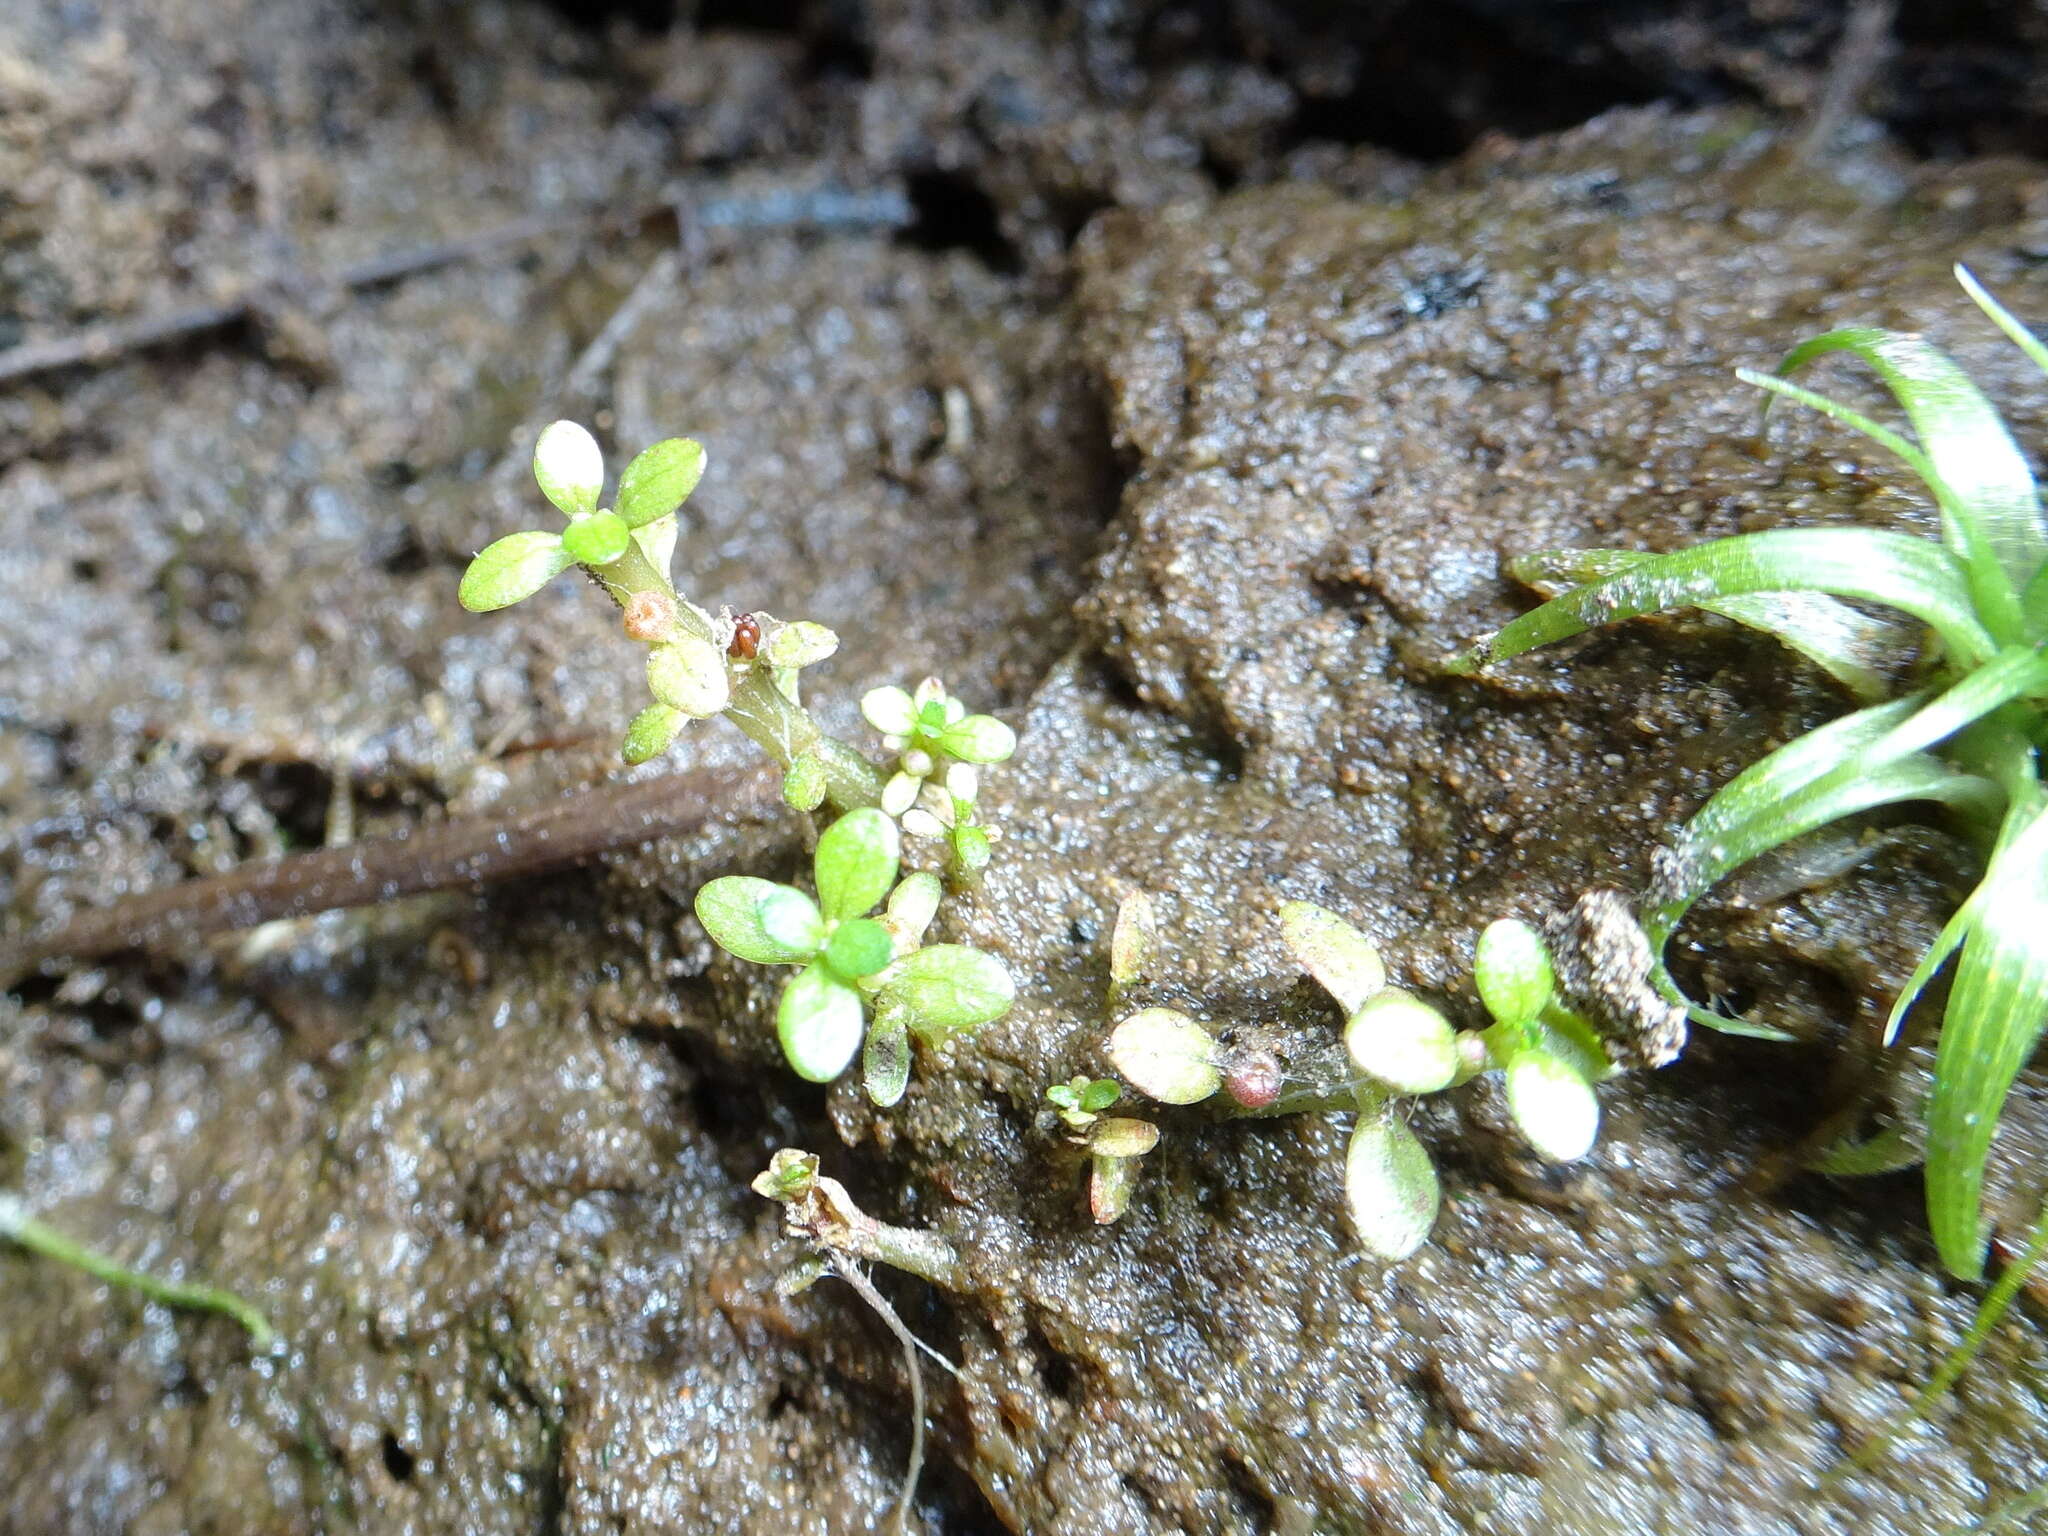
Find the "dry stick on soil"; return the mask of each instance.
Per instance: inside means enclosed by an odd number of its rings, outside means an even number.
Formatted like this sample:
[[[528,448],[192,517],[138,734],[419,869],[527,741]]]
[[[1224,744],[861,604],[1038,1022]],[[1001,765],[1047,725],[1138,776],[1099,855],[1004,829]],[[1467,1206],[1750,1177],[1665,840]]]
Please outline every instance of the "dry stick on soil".
[[[337,908],[385,902],[426,891],[462,888],[549,871],[701,827],[714,814],[772,802],[774,777],[762,769],[702,770],[585,790],[509,816],[457,818],[403,838],[379,839],[272,860],[126,898],[112,906],[79,914],[51,931],[0,944],[0,984],[56,957],[86,959],[128,949],[198,937]]]
[[[1853,113],[1887,57],[1890,31],[1896,7],[1895,0],[1861,0],[1849,12],[1806,128],[1791,152],[1795,163],[1822,159],[1845,120]]]
[[[906,227],[914,218],[908,200],[894,188],[868,193],[837,187],[796,191],[781,190],[713,197],[691,207],[692,189],[679,186],[658,202],[611,221],[589,212],[529,218],[469,238],[426,245],[370,259],[310,282],[309,291],[354,291],[388,284],[418,274],[514,249],[553,233],[596,227],[634,227],[671,212],[706,229]],[[47,372],[69,368],[104,366],[132,354],[225,329],[261,313],[265,300],[259,287],[230,301],[93,325],[66,337],[21,344],[0,353],[0,387]]]

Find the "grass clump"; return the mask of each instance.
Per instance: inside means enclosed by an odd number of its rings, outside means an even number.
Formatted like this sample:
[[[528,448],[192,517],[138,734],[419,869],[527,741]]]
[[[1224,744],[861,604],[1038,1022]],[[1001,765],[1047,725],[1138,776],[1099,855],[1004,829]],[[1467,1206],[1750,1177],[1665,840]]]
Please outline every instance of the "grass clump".
[[[1984,854],[1983,877],[1925,955],[1892,1006],[1886,1042],[1942,966],[1955,962],[1926,1112],[1926,1206],[1942,1262],[1964,1279],[1982,1274],[1985,1242],[1980,1207],[1985,1162],[2004,1098],[2048,1019],[2048,798],[2039,753],[2048,740],[2048,534],[2029,465],[1996,411],[1964,371],[1920,336],[1871,327],[1834,330],[1797,346],[1771,375],[1742,369],[1744,380],[1851,426],[1904,460],[1931,492],[1940,518],[1938,539],[1867,528],[1786,529],[1739,535],[1664,554],[1614,550],[1545,552],[1511,562],[1511,571],[1531,583],[1565,582],[1565,590],[1453,660],[1450,671],[1464,674],[1600,625],[1661,610],[1696,606],[1771,634],[1833,675],[1863,707],[1772,752],[1718,790],[1658,857],[1642,920],[1656,959],[1652,982],[1697,1022],[1716,1028],[1747,1028],[1687,1000],[1663,964],[1664,949],[1693,904],[1739,865],[1831,822],[1876,807],[1914,801],[1941,804]],[[1809,362],[1842,353],[1870,366],[1904,410],[1913,437],[1788,380]],[[1979,307],[2048,375],[2048,351],[1959,266],[1956,276]],[[1917,620],[1915,634],[1870,614],[1871,605]]]

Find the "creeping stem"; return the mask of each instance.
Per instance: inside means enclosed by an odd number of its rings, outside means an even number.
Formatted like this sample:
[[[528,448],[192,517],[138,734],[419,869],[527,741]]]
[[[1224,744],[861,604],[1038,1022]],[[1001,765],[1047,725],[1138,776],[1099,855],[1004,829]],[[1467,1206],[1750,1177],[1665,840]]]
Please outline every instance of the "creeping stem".
[[[253,1306],[228,1291],[210,1286],[165,1281],[128,1268],[105,1255],[82,1245],[29,1214],[18,1198],[0,1191],[0,1235],[40,1255],[77,1268],[108,1284],[126,1287],[166,1306],[218,1312],[242,1325],[259,1351],[269,1351],[276,1337],[266,1320]]]
[[[725,717],[786,771],[802,756],[811,755],[824,766],[827,799],[841,811],[879,804],[884,778],[857,749],[825,733],[807,711],[780,691],[766,666],[742,663],[735,667]],[[715,638],[697,609],[686,603],[635,540],[621,557],[593,573],[608,595],[622,607],[635,595],[654,592],[673,604],[679,625],[705,641]]]

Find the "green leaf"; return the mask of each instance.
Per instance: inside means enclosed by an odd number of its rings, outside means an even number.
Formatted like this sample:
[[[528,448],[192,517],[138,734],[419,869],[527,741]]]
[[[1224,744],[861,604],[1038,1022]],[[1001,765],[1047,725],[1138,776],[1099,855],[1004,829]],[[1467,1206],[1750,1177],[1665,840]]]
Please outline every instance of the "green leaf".
[[[1132,1159],[1107,1156],[1097,1156],[1091,1159],[1089,1201],[1092,1219],[1098,1224],[1109,1224],[1118,1220],[1127,1209],[1134,1189],[1136,1164]]]
[[[632,530],[632,537],[652,567],[665,578],[670,574],[679,527],[673,516],[667,518],[657,519]]]
[[[561,535],[539,531],[524,531],[500,538],[474,557],[461,580],[458,596],[463,608],[478,613],[495,611],[526,599],[575,561],[564,548]]]
[[[1007,1012],[1015,999],[1015,983],[1005,967],[993,956],[966,946],[944,944],[925,947],[907,955],[892,969],[878,995],[878,1003],[901,1008],[911,1029],[929,1039],[980,1027]]]
[[[697,485],[705,469],[706,455],[702,445],[692,439],[674,438],[653,444],[633,459],[622,475],[615,510],[628,528],[637,528],[676,511]]]
[[[1914,698],[1865,710],[1812,733],[1755,764],[1714,795],[1677,839],[1644,927],[1654,947],[1660,947],[1695,899],[1732,869],[1797,836],[1846,815],[1878,805],[1922,798],[1953,805],[1981,805],[1998,800],[1995,787],[1924,752],[2009,702],[2048,686],[2048,656],[2036,647],[2011,646],[1930,701]]]
[[[799,1075],[813,1082],[825,1083],[836,1079],[850,1064],[861,1045],[865,1024],[863,1005],[857,990],[832,975],[822,964],[814,964],[795,977],[784,990],[777,1012],[777,1029],[788,1062]]]
[[[1346,1198],[1352,1223],[1364,1249],[1390,1262],[1405,1259],[1424,1244],[1437,1215],[1441,1190],[1429,1155],[1391,1104],[1363,1102],[1347,1153],[1345,1179]]]
[[[1951,545],[1970,567],[1979,616],[2003,640],[2019,635],[2017,595],[2048,554],[2048,530],[2044,530],[2037,491],[2025,459],[1993,407],[1965,372],[1919,335],[1876,329],[1843,329],[1808,340],[1788,354],[1776,371],[1783,378],[1817,357],[1845,351],[1872,367],[1905,410],[1920,440],[1919,453],[1901,455],[1929,485],[1941,506]],[[1830,400],[1803,400],[1897,450],[1897,445],[1869,431],[1870,424]]]
[[[592,568],[608,565],[624,554],[632,542],[631,532],[620,518],[608,511],[573,520],[561,536],[564,550],[579,563]]]
[[[895,938],[897,955],[907,955],[919,946],[935,916],[943,894],[943,885],[938,876],[929,872],[915,872],[903,878],[889,895],[882,921]]]
[[[714,942],[742,960],[763,964],[802,964],[812,960],[823,941],[823,921],[814,903],[799,890],[755,877],[731,876],[712,880],[699,891],[694,903],[697,916]]]
[[[1192,1018],[1169,1008],[1148,1008],[1130,1016],[1115,1027],[1107,1044],[1107,1055],[1119,1073],[1143,1094],[1166,1104],[1192,1104],[1216,1094],[1223,1081],[1215,1063],[1217,1048],[1212,1035]]]
[[[885,1011],[879,1014],[867,1031],[863,1052],[864,1088],[870,1099],[877,1107],[888,1108],[899,1102],[907,1089],[912,1057],[908,1031],[902,1020]]]
[[[1889,690],[1883,668],[1911,645],[1913,638],[1899,622],[1875,617],[1825,594],[1806,592],[1761,592],[1701,601],[1694,606],[1771,635],[1816,663],[1860,699],[1873,702]],[[1519,556],[1508,562],[1513,575],[1553,597],[1561,587],[1576,586],[1633,568],[1656,556],[1646,551],[1608,550],[1563,550]]]
[[[877,973],[889,964],[893,956],[893,941],[889,930],[879,922],[866,918],[854,918],[842,922],[831,935],[824,954],[825,961],[838,976],[850,981]]]
[[[1109,984],[1113,1000],[1141,979],[1146,956],[1156,932],[1157,923],[1154,905],[1148,893],[1134,889],[1119,902],[1112,930],[1109,960]]]
[[[885,735],[908,736],[914,727],[915,715],[910,694],[900,687],[887,686],[870,690],[861,700],[861,712],[871,726]]]
[[[1965,291],[1978,306],[2035,365],[2044,375],[2048,375],[2048,348],[2023,324],[2006,310],[1975,278],[1964,266],[1959,263],[1953,267],[1953,274]]]
[[[939,735],[938,746],[948,755],[961,761],[978,764],[989,764],[1007,760],[1015,751],[1017,739],[1011,727],[992,715],[978,714],[968,716],[946,727]]]
[[[1589,1083],[1572,1065],[1545,1049],[1526,1047],[1516,1052],[1506,1068],[1506,1089],[1509,1111],[1518,1128],[1541,1157],[1554,1162],[1570,1162],[1588,1154],[1596,1140],[1599,1120],[1598,1100]]]
[[[807,752],[797,757],[785,775],[782,784],[782,795],[785,803],[795,810],[806,813],[815,809],[823,803],[829,786],[828,772],[824,761],[817,754]]]
[[[969,823],[961,823],[953,828],[950,835],[954,865],[959,874],[972,875],[985,868],[992,857],[992,845],[989,835],[982,827]]]
[[[639,712],[630,724],[622,744],[622,758],[627,765],[635,766],[650,760],[666,750],[687,723],[689,717],[665,705],[653,704]]]
[[[722,711],[730,700],[730,683],[724,656],[709,642],[696,635],[684,633],[649,650],[645,673],[650,691],[662,703],[694,718],[707,718]]]
[[[572,421],[556,421],[543,430],[536,441],[533,465],[535,480],[548,500],[567,517],[585,516],[595,511],[602,491],[604,478],[602,450],[588,431]]]
[[[1344,1036],[1348,1054],[1358,1069],[1389,1089],[1408,1095],[1436,1092],[1449,1085],[1458,1071],[1459,1057],[1454,1029],[1441,1013],[1427,1003],[1403,991],[1387,989],[1368,999],[1354,1011],[1347,1023]]]
[[[1157,1126],[1151,1122],[1127,1117],[1112,1117],[1101,1120],[1092,1130],[1089,1137],[1089,1149],[1093,1154],[1104,1157],[1126,1159],[1145,1155],[1156,1147],[1160,1134]]]
[[[1953,554],[1926,539],[1878,529],[1778,529],[1734,536],[1648,558],[1546,602],[1445,664],[1457,676],[1598,626],[1666,609],[1694,606],[1752,592],[1824,592],[1892,607],[1930,625],[1964,665],[1984,659],[1996,646],[1976,615],[1963,567]]]
[[[822,625],[806,621],[797,621],[780,626],[769,638],[761,652],[771,666],[782,668],[800,668],[816,664],[835,653],[840,642],[836,633]]]
[[[2026,811],[2023,826],[1995,855],[1969,905],[1972,910],[1945,1012],[1927,1110],[1926,1184],[1930,1224],[1944,1264],[1961,1279],[1976,1279],[1983,1270],[1980,1198],[1986,1157],[2006,1094],[2031,1053],[2048,1018],[2048,844],[2048,809],[2037,803]]]
[[[1121,1098],[1121,1087],[1111,1080],[1090,1080],[1079,1090],[1076,1107],[1086,1112],[1097,1113],[1114,1105]]]
[[[1825,594],[1801,592],[1763,592],[1703,601],[1695,606],[1767,634],[1816,663],[1861,702],[1876,702],[1890,690],[1884,667],[1911,647],[1913,637],[1897,622],[1872,616]],[[1606,550],[1566,550],[1519,556],[1508,562],[1511,573],[1552,597],[1562,585],[1574,586],[1632,568],[1655,555],[1644,551]]]
[[[1386,986],[1385,966],[1376,948],[1358,929],[1327,909],[1306,901],[1287,901],[1280,908],[1283,939],[1298,962],[1326,989],[1348,1016]]]
[[[1494,1018],[1505,1025],[1521,1025],[1537,1018],[1553,996],[1555,981],[1550,955],[1540,934],[1528,923],[1515,919],[1500,919],[1488,925],[1478,940],[1474,971],[1476,986],[1482,1000]]]
[[[847,812],[822,834],[816,851],[814,868],[820,904],[828,919],[844,919],[865,914],[881,901],[895,881],[900,859],[900,837],[894,821],[873,807],[863,807]]]

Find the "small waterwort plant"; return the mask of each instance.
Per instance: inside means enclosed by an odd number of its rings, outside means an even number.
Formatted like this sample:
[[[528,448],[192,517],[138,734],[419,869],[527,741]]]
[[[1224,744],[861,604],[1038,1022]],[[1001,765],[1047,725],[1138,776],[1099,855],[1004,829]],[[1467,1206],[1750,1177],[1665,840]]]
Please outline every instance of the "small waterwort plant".
[[[1891,1008],[1886,1043],[1938,971],[1954,960],[1926,1116],[1925,1188],[1930,1226],[1943,1263],[1960,1278],[1982,1275],[1985,1241],[1980,1209],[1985,1163],[2003,1101],[2048,1017],[2048,799],[2039,753],[2048,741],[2048,526],[2028,463],[1994,408],[1962,369],[1918,335],[1872,328],[1836,329],[1797,346],[1771,375],[1741,369],[1744,380],[1854,428],[1903,460],[1930,491],[1940,518],[1938,539],[1870,528],[1783,529],[1739,535],[1668,553],[1610,550],[1544,552],[1509,562],[1518,578],[1565,589],[1450,662],[1452,673],[1468,673],[1599,625],[1670,608],[1699,607],[1772,635],[1834,676],[1863,707],[1772,752],[1717,790],[1656,860],[1643,916],[1658,990],[1709,1028],[1755,1029],[1688,1000],[1663,964],[1665,948],[1694,903],[1742,863],[1849,814],[1907,801],[1939,804],[1983,852],[1983,875],[1916,967]],[[1906,412],[1914,437],[1788,380],[1809,363],[1838,353],[1868,365]],[[1963,289],[2045,375],[2048,350],[1959,266]],[[1871,606],[1916,620],[1917,633],[1874,616]]]
[[[784,770],[783,797],[794,810],[827,818],[812,861],[815,892],[747,875],[714,879],[698,893],[695,909],[712,941],[742,961],[797,968],[779,995],[777,1030],[787,1061],[806,1080],[830,1083],[862,1055],[866,1090],[877,1105],[894,1105],[907,1089],[914,1039],[934,1044],[1000,1017],[1014,1001],[1014,983],[998,959],[967,946],[923,942],[944,898],[944,884],[929,870],[903,874],[903,831],[939,838],[955,878],[972,878],[987,864],[995,831],[978,820],[981,769],[1013,755],[1016,735],[994,716],[972,713],[937,680],[870,691],[861,704],[892,756],[883,766],[823,730],[801,701],[800,672],[835,654],[838,636],[820,624],[724,610],[716,618],[678,591],[670,578],[679,511],[702,477],[707,456],[700,443],[681,437],[657,443],[629,461],[606,508],[603,454],[587,429],[563,420],[540,433],[532,466],[540,490],[568,522],[562,530],[528,530],[499,539],[474,558],[460,585],[463,606],[485,613],[525,600],[572,566],[580,567],[619,607],[625,637],[644,646],[649,703],[627,727],[621,754],[632,765],[663,753],[692,721],[723,717],[747,735]]]
[[[1487,1072],[1503,1075],[1510,1116],[1533,1151],[1545,1161],[1569,1162],[1587,1155],[1596,1140],[1599,1114],[1593,1085],[1617,1071],[1591,1024],[1560,1002],[1550,949],[1534,927],[1513,918],[1494,923],[1481,935],[1474,969],[1478,990],[1494,1022],[1484,1031],[1460,1031],[1428,1000],[1388,984],[1385,963],[1372,940],[1343,918],[1312,902],[1290,901],[1280,907],[1283,942],[1344,1016],[1341,1060],[1310,1055],[1291,1083],[1267,1050],[1226,1047],[1206,1024],[1176,1009],[1150,1006],[1128,1015],[1113,1029],[1106,1048],[1112,1064],[1135,1088],[1162,1104],[1189,1105],[1220,1098],[1239,1117],[1346,1110],[1356,1114],[1343,1172],[1348,1213],[1362,1248],[1390,1262],[1406,1258],[1426,1241],[1441,1206],[1440,1185],[1430,1156],[1408,1123],[1405,1101],[1456,1088]]]

